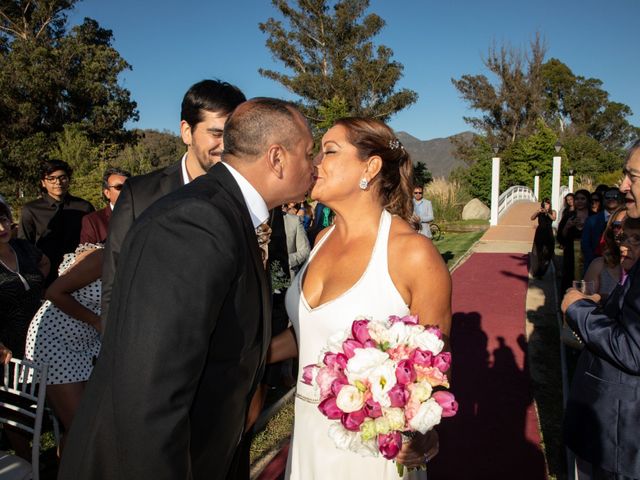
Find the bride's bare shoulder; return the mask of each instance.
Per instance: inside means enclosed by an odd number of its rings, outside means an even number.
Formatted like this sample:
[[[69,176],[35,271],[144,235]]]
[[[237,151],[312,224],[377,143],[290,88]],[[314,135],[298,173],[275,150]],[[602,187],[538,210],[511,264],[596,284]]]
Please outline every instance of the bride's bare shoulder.
[[[439,267],[444,264],[441,255],[431,240],[422,235],[418,232],[406,221],[394,215],[391,227],[389,242],[389,258],[392,263],[398,263],[406,266],[410,268],[418,266],[435,266]]]

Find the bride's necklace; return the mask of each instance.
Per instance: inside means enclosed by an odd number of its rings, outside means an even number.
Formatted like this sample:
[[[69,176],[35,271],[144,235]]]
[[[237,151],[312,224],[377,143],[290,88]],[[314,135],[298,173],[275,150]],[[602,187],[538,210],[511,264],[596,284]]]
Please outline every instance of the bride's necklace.
[[[21,281],[26,291],[30,290],[30,286],[26,279],[22,275],[19,271],[20,270],[18,257],[14,249],[8,244],[10,250],[14,255],[16,263],[16,268],[15,270],[11,268],[0,258],[0,264],[6,269],[12,273],[16,274]]]

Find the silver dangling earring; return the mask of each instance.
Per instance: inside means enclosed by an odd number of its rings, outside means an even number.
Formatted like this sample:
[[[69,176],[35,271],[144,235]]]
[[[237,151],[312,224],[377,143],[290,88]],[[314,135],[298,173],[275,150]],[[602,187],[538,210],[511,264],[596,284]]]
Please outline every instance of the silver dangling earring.
[[[359,184],[359,188],[363,190],[366,190],[368,186],[368,180],[364,177],[360,179]]]

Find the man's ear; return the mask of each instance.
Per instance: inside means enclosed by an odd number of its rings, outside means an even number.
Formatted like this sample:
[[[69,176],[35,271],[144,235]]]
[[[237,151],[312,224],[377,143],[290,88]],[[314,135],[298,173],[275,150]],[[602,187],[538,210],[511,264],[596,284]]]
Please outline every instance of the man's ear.
[[[180,123],[180,132],[183,143],[188,146],[191,146],[192,140],[192,130],[190,125],[184,120],[183,119]]]
[[[365,176],[370,183],[377,175],[380,171],[382,167],[382,160],[380,156],[374,155],[369,158],[367,162],[367,167],[365,171]]]
[[[270,170],[279,178],[283,178],[284,165],[286,162],[286,151],[281,145],[277,144],[273,144],[268,148],[266,158],[267,163]]]

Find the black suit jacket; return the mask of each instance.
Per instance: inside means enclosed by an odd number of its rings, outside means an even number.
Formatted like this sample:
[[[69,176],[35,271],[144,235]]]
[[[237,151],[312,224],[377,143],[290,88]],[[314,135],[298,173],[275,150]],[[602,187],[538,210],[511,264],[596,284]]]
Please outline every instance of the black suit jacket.
[[[181,166],[181,161],[164,168],[144,175],[128,178],[125,183],[116,203],[109,225],[109,231],[104,254],[102,278],[101,316],[104,328],[108,313],[116,267],[122,246],[127,233],[136,219],[151,205],[159,199],[183,186],[183,180]]]
[[[160,200],[146,211],[129,232],[121,250],[110,311],[101,354],[88,385],[68,436],[58,479],[147,479],[160,480],[203,479],[212,480],[225,478],[230,461],[243,429],[247,405],[261,376],[270,336],[270,292],[251,219],[238,186],[224,165],[218,164],[207,174]]]
[[[613,291],[603,308],[597,308],[593,302],[582,300],[574,303],[567,311],[567,322],[582,338],[585,345],[574,374],[565,414],[564,431],[566,445],[583,459],[605,470],[634,478],[640,478],[640,437],[638,430],[640,417],[640,263],[636,263],[624,286],[619,286]]]

